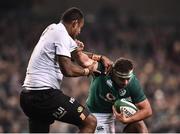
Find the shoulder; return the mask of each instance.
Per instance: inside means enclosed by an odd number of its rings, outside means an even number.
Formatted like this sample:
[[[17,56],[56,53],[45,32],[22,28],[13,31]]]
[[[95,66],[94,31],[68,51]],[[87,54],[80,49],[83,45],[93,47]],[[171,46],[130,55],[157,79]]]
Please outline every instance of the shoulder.
[[[134,83],[139,82],[139,81],[136,75],[134,73],[131,79],[130,78],[130,83]]]
[[[140,86],[139,81],[135,74],[133,74],[132,78],[131,78],[129,83],[128,86],[129,88],[134,87],[132,88],[136,87],[139,87]]]
[[[61,37],[62,36],[64,38],[68,38],[69,35],[68,34],[64,27],[59,23],[60,24],[53,24],[52,23],[51,28],[53,28],[53,29],[54,36],[58,36]]]
[[[76,45],[75,41],[74,41],[68,33],[65,27],[62,23],[57,23],[59,24],[55,24],[53,27],[54,31],[53,29],[53,35],[56,41],[57,41],[63,44],[66,43],[74,45]]]
[[[58,25],[59,24],[52,23],[54,24],[51,24],[48,26],[46,28],[43,32],[41,36],[43,36],[47,38],[47,36],[52,38],[53,39],[58,39],[62,37],[64,38],[65,37],[66,38],[67,37],[66,33],[62,30],[61,29]]]

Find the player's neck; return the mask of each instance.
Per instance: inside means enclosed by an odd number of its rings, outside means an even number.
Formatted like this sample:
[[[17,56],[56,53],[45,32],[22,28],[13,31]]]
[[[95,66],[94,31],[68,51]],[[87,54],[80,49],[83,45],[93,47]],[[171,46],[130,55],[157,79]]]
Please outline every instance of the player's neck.
[[[76,39],[75,38],[72,33],[72,28],[71,24],[67,23],[63,22],[65,23],[61,22],[65,27],[68,33],[71,37],[72,39]]]
[[[69,24],[66,23],[62,21],[61,22],[65,27],[69,35],[70,35],[71,31],[70,29],[71,29]]]

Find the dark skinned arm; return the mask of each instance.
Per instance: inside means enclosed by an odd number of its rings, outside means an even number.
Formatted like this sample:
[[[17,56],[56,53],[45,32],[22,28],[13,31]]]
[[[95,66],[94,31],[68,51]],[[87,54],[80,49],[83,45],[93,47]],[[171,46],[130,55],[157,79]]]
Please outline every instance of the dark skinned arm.
[[[78,65],[74,64],[71,60],[71,58],[64,56],[57,55],[57,59],[60,66],[60,69],[64,76],[69,77],[75,77],[82,76],[86,76],[96,71],[96,68],[94,67],[96,63],[94,62],[93,61],[92,65],[87,68],[84,68]]]

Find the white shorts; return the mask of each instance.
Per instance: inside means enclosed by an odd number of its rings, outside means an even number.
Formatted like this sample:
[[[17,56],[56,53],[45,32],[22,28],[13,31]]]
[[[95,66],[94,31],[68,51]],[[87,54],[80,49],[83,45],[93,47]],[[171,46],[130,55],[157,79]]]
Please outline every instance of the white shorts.
[[[93,114],[97,119],[97,125],[95,133],[115,133],[115,118],[112,113],[93,113]]]

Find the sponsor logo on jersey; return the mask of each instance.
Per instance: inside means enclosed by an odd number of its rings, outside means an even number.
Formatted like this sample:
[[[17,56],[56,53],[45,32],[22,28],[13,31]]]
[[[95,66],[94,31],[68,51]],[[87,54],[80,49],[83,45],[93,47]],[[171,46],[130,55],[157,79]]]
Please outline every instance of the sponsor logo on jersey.
[[[107,93],[106,96],[104,96],[100,94],[99,97],[104,100],[104,101],[113,103],[114,101],[115,99],[116,101],[116,97],[111,94],[113,93]]]
[[[125,89],[121,89],[120,91],[119,89],[119,94],[120,96],[124,96],[126,94],[126,90]]]
[[[81,113],[83,111],[83,107],[81,106],[80,105],[77,109],[78,113]]]
[[[106,97],[109,101],[112,101],[116,99],[115,95],[114,97],[112,93],[108,93],[107,92]]]

